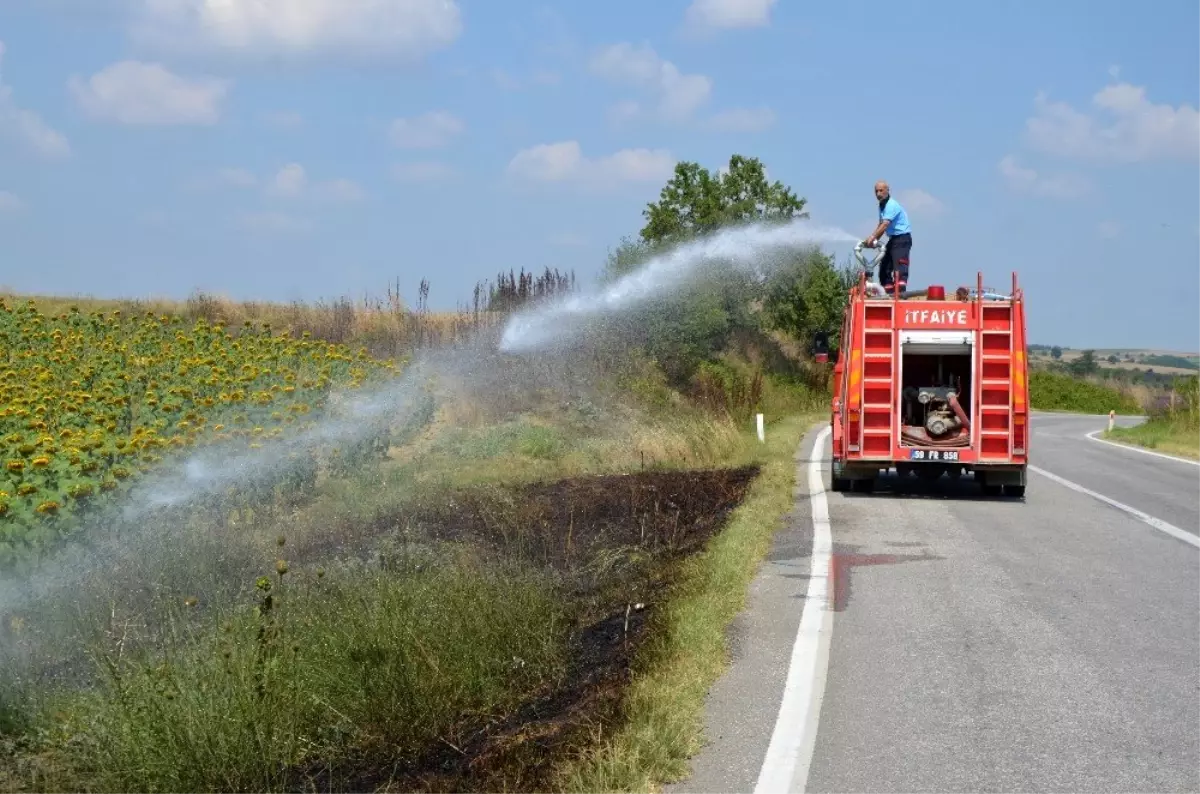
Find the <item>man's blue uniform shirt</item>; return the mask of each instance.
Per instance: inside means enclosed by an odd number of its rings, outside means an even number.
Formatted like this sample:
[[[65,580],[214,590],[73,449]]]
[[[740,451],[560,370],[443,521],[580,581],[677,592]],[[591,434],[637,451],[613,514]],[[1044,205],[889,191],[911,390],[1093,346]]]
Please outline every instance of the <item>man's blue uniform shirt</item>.
[[[890,237],[912,232],[907,214],[903,208],[893,197],[889,197],[886,203],[880,210],[880,221],[887,219],[889,223],[886,234]]]

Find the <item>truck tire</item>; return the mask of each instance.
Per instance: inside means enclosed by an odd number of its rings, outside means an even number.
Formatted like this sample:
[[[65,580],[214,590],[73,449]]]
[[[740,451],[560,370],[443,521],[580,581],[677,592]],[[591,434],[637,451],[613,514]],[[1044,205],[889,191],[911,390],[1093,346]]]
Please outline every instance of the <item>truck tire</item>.
[[[1022,484],[1018,485],[1014,484],[1012,485],[1003,485],[1003,495],[1016,498],[1024,498],[1026,486]]]

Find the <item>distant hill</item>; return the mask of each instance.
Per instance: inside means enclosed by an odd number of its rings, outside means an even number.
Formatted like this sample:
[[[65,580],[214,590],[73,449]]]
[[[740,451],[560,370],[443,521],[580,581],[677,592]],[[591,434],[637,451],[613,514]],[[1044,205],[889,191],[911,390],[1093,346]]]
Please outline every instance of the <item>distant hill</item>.
[[[1158,373],[1164,375],[1179,374],[1194,374],[1200,372],[1200,353],[1157,349],[1133,348],[1093,348],[1093,353],[1099,367]],[[1054,360],[1053,352],[1057,348],[1060,356],[1056,359],[1066,364],[1082,355],[1084,350],[1052,345],[1030,344],[1031,359],[1045,361]]]

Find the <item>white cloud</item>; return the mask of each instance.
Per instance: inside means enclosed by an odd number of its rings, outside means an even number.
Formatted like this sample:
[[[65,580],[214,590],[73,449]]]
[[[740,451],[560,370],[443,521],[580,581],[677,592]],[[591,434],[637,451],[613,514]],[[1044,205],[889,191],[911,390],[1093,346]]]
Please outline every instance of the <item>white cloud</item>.
[[[25,204],[18,196],[11,192],[0,190],[0,212],[14,212],[24,208]]]
[[[615,124],[620,124],[634,119],[642,112],[642,107],[640,103],[634,100],[627,100],[616,101],[608,110],[607,115],[610,121]]]
[[[626,182],[660,182],[668,178],[673,171],[677,159],[668,151],[659,149],[624,149],[603,157],[593,159],[585,157],[578,142],[574,140],[535,146],[519,151],[508,164],[507,172],[512,177],[526,181],[548,183],[573,183],[596,187],[609,186]]]
[[[419,183],[426,183],[443,181],[453,177],[456,173],[452,167],[444,163],[435,161],[399,163],[393,166],[391,170],[393,178],[400,182]]]
[[[111,65],[84,80],[74,75],[67,84],[78,105],[93,118],[129,125],[213,125],[220,119],[221,105],[230,86],[227,81],[207,77],[188,79],[174,74],[159,64],[134,61],[123,61]]]
[[[307,187],[307,175],[305,169],[300,164],[292,163],[282,167],[267,186],[267,192],[272,195],[283,197],[299,197]]]
[[[71,152],[71,148],[66,137],[49,126],[36,112],[20,107],[16,102],[12,88],[4,82],[2,69],[5,50],[5,43],[0,40],[0,133],[20,139],[28,147],[44,157],[55,159],[67,157]]]
[[[275,211],[266,211],[264,212],[249,212],[243,213],[237,217],[237,225],[246,230],[261,233],[291,233],[303,231],[309,227],[307,223],[291,215]]]
[[[234,168],[221,168],[217,174],[217,181],[225,185],[244,188],[251,188],[256,186],[258,182],[257,177],[252,173],[244,169]]]
[[[365,191],[354,181],[343,178],[338,178],[315,186],[316,196],[329,200],[343,202],[352,202],[359,201],[365,198]]]
[[[1026,122],[1026,137],[1031,146],[1043,152],[1060,156],[1130,163],[1155,159],[1196,160],[1200,154],[1200,112],[1190,105],[1155,104],[1147,99],[1145,88],[1122,82],[1108,85],[1092,97],[1093,112],[1081,111],[1064,102],[1052,102],[1042,93],[1035,98],[1036,114]]]
[[[1119,236],[1122,230],[1122,226],[1119,222],[1112,220],[1105,220],[1097,224],[1096,231],[1098,235],[1103,239],[1114,239]]]
[[[336,179],[326,182],[311,182],[304,167],[297,163],[289,163],[281,168],[267,184],[265,189],[267,194],[274,197],[288,199],[313,198],[317,199],[344,202],[357,201],[365,197],[364,191],[353,181],[346,179]]]
[[[716,114],[709,120],[709,125],[716,130],[727,132],[741,132],[745,133],[762,131],[772,126],[776,118],[774,111],[766,107],[758,108],[740,108],[727,110]]]
[[[683,74],[675,64],[663,59],[648,45],[635,46],[627,41],[606,47],[594,55],[590,63],[591,72],[605,79],[636,87],[653,95],[660,118],[672,121],[686,120],[711,99],[712,80],[703,74]],[[622,103],[626,111],[636,109],[635,104]]]
[[[1017,191],[1045,197],[1065,199],[1079,197],[1088,191],[1088,183],[1080,177],[1069,174],[1044,175],[1031,168],[1020,165],[1014,156],[1008,155],[999,162],[997,168],[1009,187]]]
[[[214,50],[269,57],[344,54],[354,57],[372,54],[419,58],[450,45],[461,35],[463,27],[461,11],[456,0],[136,0],[131,30],[135,40],[156,47],[181,51]]]
[[[452,138],[463,133],[466,127],[462,120],[445,111],[438,110],[427,112],[419,116],[394,120],[391,126],[390,135],[393,144],[401,148],[437,148],[447,145]]]
[[[926,191],[919,189],[907,189],[898,192],[896,197],[908,212],[916,216],[923,216],[934,218],[941,216],[946,210],[944,203]]]
[[[727,29],[761,27],[768,25],[770,21],[770,13],[777,0],[693,0],[685,13],[685,24],[694,29]]]

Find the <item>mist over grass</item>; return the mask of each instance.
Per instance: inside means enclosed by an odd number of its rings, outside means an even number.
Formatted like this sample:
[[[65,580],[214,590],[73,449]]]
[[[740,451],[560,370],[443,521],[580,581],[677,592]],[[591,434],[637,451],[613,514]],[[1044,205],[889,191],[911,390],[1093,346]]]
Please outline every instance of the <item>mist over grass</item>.
[[[0,778],[1,788],[195,789],[335,788],[385,780],[388,757],[415,766],[431,744],[455,742],[456,731],[562,686],[579,629],[662,576],[681,530],[579,544],[532,520],[513,488],[533,482],[600,474],[728,466],[754,459],[746,419],[754,409],[769,411],[768,426],[819,401],[801,369],[792,366],[767,335],[750,328],[739,342],[724,329],[726,353],[709,354],[716,336],[692,346],[690,327],[663,328],[656,311],[680,308],[725,277],[716,269],[648,302],[628,301],[582,318],[562,317],[549,304],[542,310],[561,333],[550,343],[504,350],[500,324],[413,353],[395,379],[376,387],[333,396],[327,416],[308,432],[263,442],[251,452],[218,446],[166,463],[33,568],[0,582],[0,750],[17,760]],[[645,348],[645,342],[664,339],[704,363],[671,378]],[[465,510],[482,522],[483,540],[449,533]],[[540,558],[549,543],[573,549],[564,568]],[[304,487],[282,491],[276,486],[299,476]]]

